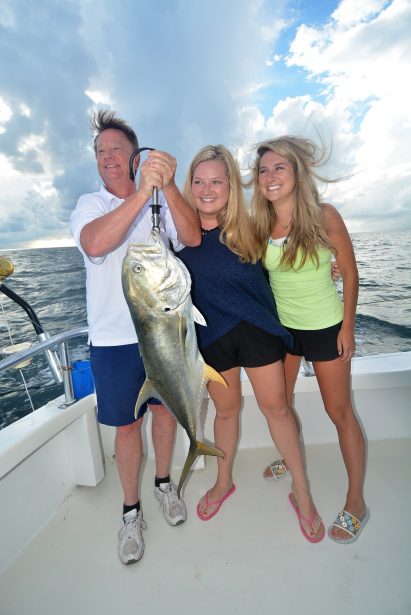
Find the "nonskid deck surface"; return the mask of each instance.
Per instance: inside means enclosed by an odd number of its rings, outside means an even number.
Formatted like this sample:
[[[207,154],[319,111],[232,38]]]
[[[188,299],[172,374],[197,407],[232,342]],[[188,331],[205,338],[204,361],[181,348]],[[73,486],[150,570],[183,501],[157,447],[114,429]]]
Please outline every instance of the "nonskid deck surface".
[[[238,453],[235,470],[236,492],[223,506],[219,514],[208,522],[201,522],[194,513],[198,500],[211,485],[215,474],[215,460],[207,460],[206,469],[192,473],[184,493],[189,515],[186,524],[174,528],[165,524],[152,491],[153,461],[149,459],[145,465],[142,488],[143,509],[148,528],[144,533],[146,549],[143,559],[136,565],[125,567],[117,560],[117,534],[120,518],[121,493],[114,460],[107,460],[107,476],[97,488],[77,488],[65,502],[56,516],[0,579],[0,614],[4,615],[57,613],[64,615],[131,613],[195,615],[298,613],[309,615],[357,615],[368,612],[378,615],[404,615],[411,612],[411,592],[409,580],[411,541],[408,517],[411,506],[409,470],[411,466],[411,440],[393,440],[369,443],[366,494],[371,518],[359,541],[351,546],[337,546],[326,537],[320,544],[310,544],[303,538],[287,498],[291,481],[266,482],[261,475],[262,468],[273,456],[272,449],[242,450]],[[346,481],[338,446],[328,444],[307,447],[307,460],[315,501],[327,527],[343,504]]]

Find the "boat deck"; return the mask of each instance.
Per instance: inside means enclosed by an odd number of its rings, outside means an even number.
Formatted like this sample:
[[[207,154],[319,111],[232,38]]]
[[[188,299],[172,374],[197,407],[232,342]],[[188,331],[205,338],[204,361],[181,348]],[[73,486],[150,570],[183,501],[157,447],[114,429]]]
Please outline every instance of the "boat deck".
[[[287,498],[290,480],[267,482],[261,476],[262,467],[273,457],[272,449],[239,450],[235,466],[236,494],[224,504],[218,515],[208,522],[201,522],[194,513],[198,501],[215,477],[215,460],[207,460],[206,468],[192,473],[185,487],[184,495],[189,515],[187,523],[175,528],[165,524],[152,491],[153,461],[149,458],[145,463],[142,487],[142,499],[148,530],[144,532],[146,551],[140,563],[126,567],[117,558],[117,532],[120,520],[121,492],[114,459],[106,460],[106,477],[96,488],[78,487],[60,508],[57,514],[0,578],[0,614],[8,615],[56,613],[66,615],[131,613],[196,615],[298,613],[306,615],[358,615],[367,612],[377,615],[408,615],[411,611],[411,540],[409,518],[411,503],[409,469],[411,465],[411,439],[369,442],[366,496],[372,517],[358,542],[345,546],[336,545],[326,537],[321,543],[312,545],[303,538]],[[326,525],[332,521],[343,503],[346,479],[338,447],[334,443],[307,446],[307,462],[315,501]]]

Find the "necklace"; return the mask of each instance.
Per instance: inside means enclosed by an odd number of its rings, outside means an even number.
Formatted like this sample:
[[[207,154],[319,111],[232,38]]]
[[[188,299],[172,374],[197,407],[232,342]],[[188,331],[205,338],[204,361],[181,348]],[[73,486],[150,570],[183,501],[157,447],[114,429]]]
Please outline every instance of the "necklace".
[[[289,224],[284,225],[279,222],[280,225],[283,230],[287,230],[285,229],[289,228],[290,224],[291,224],[291,220],[287,223]]]

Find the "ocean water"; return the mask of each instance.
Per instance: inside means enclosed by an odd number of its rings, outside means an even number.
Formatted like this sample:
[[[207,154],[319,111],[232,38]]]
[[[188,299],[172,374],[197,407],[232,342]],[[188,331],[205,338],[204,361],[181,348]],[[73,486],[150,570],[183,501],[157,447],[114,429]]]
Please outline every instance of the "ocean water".
[[[360,277],[360,290],[356,328],[357,356],[411,350],[411,231],[386,234],[353,234],[352,238],[356,254]],[[0,255],[11,258],[16,271],[3,283],[29,303],[36,313],[45,331],[51,335],[86,325],[85,286],[85,272],[82,258],[77,248],[51,248],[47,249],[0,251]],[[0,429],[32,411],[20,370],[11,368],[0,374]],[[11,343],[10,334],[14,343],[25,341],[37,342],[37,338],[27,314],[0,291],[0,350]],[[63,393],[63,387],[54,383],[43,355],[36,355],[29,366],[22,370],[34,407],[38,408],[48,401]],[[70,356],[72,361],[88,358],[88,350],[85,337],[70,341]]]

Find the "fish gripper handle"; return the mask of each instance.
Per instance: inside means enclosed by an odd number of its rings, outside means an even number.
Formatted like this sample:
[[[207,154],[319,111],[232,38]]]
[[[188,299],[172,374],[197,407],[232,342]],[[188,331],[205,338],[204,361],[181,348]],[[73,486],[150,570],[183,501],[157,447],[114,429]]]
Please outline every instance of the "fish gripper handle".
[[[136,149],[135,149],[131,155],[129,161],[129,170],[130,178],[133,182],[135,179],[134,162],[137,157],[141,152],[146,151],[152,151],[156,148],[148,147],[140,147]]]
[[[159,229],[160,227],[160,210],[161,206],[158,201],[158,188],[154,186],[153,190],[151,210],[152,210],[152,225],[153,229],[155,228]]]

